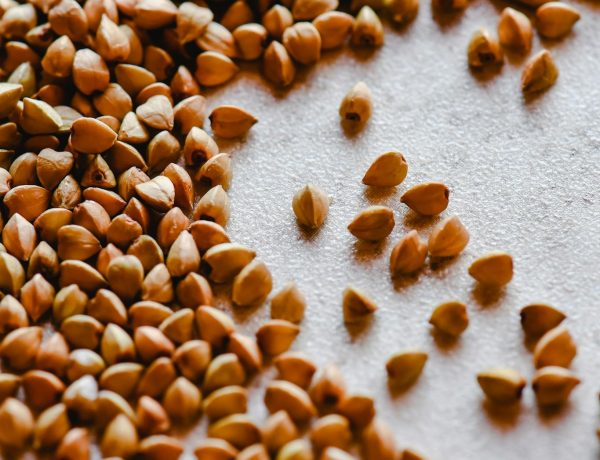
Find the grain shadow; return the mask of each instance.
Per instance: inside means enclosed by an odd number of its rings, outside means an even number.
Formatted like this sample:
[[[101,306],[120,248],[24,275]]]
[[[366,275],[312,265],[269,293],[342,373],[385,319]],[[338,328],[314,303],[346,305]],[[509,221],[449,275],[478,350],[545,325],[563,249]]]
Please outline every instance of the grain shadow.
[[[412,381],[405,383],[401,385],[388,380],[387,385],[389,393],[392,399],[400,399],[407,395],[414,388],[421,377],[421,374],[417,378]]]
[[[308,243],[310,242],[314,242],[321,232],[322,227],[314,228],[305,227],[296,221],[296,226],[298,238]]]
[[[442,31],[448,31],[453,28],[459,25],[464,14],[464,10],[452,11],[445,11],[441,8],[432,6],[431,10],[432,18],[436,23]]]
[[[409,288],[418,282],[421,276],[425,272],[425,268],[420,268],[417,272],[407,275],[392,275],[391,278],[394,290],[398,292],[401,292]]]
[[[478,83],[483,84],[487,83],[495,78],[501,73],[503,68],[503,64],[499,63],[500,64],[485,66],[479,69],[468,66],[469,71],[471,75]]]
[[[567,401],[563,404],[551,406],[538,406],[537,410],[540,421],[544,424],[548,426],[558,422],[562,419],[568,416],[568,414],[572,411],[572,407],[570,401]]]
[[[506,291],[505,291],[504,287],[499,288],[495,287],[485,286],[477,282],[473,287],[471,291],[471,296],[477,305],[483,308],[487,308],[498,305],[502,301],[505,296]]]
[[[453,336],[440,331],[433,326],[430,330],[430,334],[436,346],[441,352],[445,353],[449,353],[456,349],[460,345],[460,336]]]
[[[534,350],[536,345],[539,340],[540,337],[532,337],[525,335],[523,338],[523,345],[531,354]]]
[[[430,270],[435,274],[439,276],[447,269],[453,265],[459,260],[459,256],[451,257],[431,257],[430,255],[429,264]]]
[[[384,202],[391,197],[396,194],[396,187],[380,187],[366,186],[363,192],[365,199],[371,203],[379,204]]]
[[[420,231],[424,229],[432,226],[437,223],[440,219],[440,215],[434,216],[424,216],[417,213],[409,208],[408,212],[404,215],[403,222],[406,227]]]
[[[520,401],[513,404],[496,404],[486,399],[481,402],[484,412],[489,420],[497,427],[503,430],[508,430],[513,429],[516,425],[521,412]]]
[[[352,250],[353,256],[358,262],[370,262],[375,258],[382,255],[385,251],[387,247],[389,242],[389,238],[387,236],[385,239],[377,241],[358,240],[354,242]]]
[[[360,62],[365,62],[370,59],[374,56],[379,53],[380,49],[379,47],[368,47],[362,46],[358,47],[352,46],[350,48],[351,52],[350,55],[356,60]]]

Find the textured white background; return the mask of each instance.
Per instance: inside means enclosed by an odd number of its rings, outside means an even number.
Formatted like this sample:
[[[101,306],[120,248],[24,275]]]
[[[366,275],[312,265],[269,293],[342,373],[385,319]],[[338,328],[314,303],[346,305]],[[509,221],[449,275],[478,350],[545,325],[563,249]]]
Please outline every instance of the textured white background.
[[[293,278],[309,299],[306,319],[294,349],[304,350],[321,365],[336,362],[346,376],[351,391],[367,392],[376,397],[379,416],[392,426],[399,444],[417,449],[432,459],[598,459],[597,437],[600,346],[600,290],[598,285],[600,256],[600,123],[600,8],[591,2],[575,4],[584,14],[574,33],[560,42],[543,42],[534,37],[534,52],[545,46],[552,50],[561,73],[555,88],[533,101],[525,102],[519,90],[523,60],[512,56],[499,74],[487,79],[473,77],[466,64],[466,46],[473,31],[483,25],[494,32],[499,12],[506,5],[477,0],[461,15],[440,21],[433,17],[426,1],[414,23],[403,30],[386,29],[386,44],[373,54],[350,51],[327,53],[317,66],[301,72],[291,90],[276,92],[249,68],[232,83],[209,94],[210,107],[225,103],[239,104],[261,119],[244,142],[220,145],[233,156],[232,217],[228,229],[234,239],[255,248],[273,271],[275,290]],[[530,378],[533,373],[531,353],[524,344],[518,312],[523,305],[541,300],[564,310],[570,316],[566,322],[580,348],[572,367],[583,379],[568,405],[556,413],[540,414],[528,386],[519,411],[511,414],[486,407],[475,378],[477,372],[491,366],[513,366]],[[445,215],[458,214],[472,234],[465,254],[437,269],[428,268],[415,279],[396,284],[389,277],[388,256],[399,237],[414,227],[425,237],[434,222],[415,219],[398,200],[405,188],[425,180],[443,180],[451,189],[451,202]],[[504,293],[491,297],[479,294],[465,270],[477,255],[493,249],[507,250],[515,257],[515,277]],[[412,346],[425,348],[431,355],[420,381],[405,394],[394,397],[387,390],[384,363],[393,351]],[[328,219],[319,233],[306,234],[297,227],[291,208],[292,194],[308,181],[322,186],[333,198]],[[453,298],[467,302],[472,323],[459,342],[452,346],[438,346],[426,321],[434,305]],[[340,126],[336,108],[346,91],[360,79],[372,87],[375,110],[367,129],[355,137],[347,137]],[[377,194],[359,181],[373,157],[387,150],[403,151],[409,164],[408,179],[396,190]],[[380,244],[358,243],[345,229],[355,213],[370,204],[385,204],[394,209],[397,224],[391,236]],[[341,292],[348,283],[364,288],[381,306],[369,328],[351,335],[341,321]],[[249,312],[235,311],[245,330],[252,333],[268,316],[267,306]],[[256,420],[263,420],[262,391],[254,392]]]

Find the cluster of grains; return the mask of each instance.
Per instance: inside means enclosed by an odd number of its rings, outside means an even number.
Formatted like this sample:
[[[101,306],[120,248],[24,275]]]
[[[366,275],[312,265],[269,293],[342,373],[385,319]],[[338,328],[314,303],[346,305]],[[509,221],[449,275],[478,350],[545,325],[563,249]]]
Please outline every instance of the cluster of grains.
[[[352,1],[355,16],[337,10],[338,0],[297,0],[274,5],[268,0],[232,2],[216,22],[213,10],[201,3],[147,0],[32,0],[28,3],[0,1],[3,56],[0,89],[0,196],[4,205],[0,218],[0,335],[0,445],[12,455],[32,446],[61,460],[89,459],[94,438],[104,457],[172,460],[181,457],[185,447],[171,432],[177,427],[194,425],[203,414],[208,419],[207,438],[196,442],[194,453],[198,459],[279,460],[346,460],[356,443],[364,460],[419,460],[419,454],[396,447],[393,431],[375,416],[374,401],[369,396],[349,393],[338,369],[330,365],[317,374],[317,366],[301,352],[290,351],[304,315],[306,299],[292,281],[271,297],[271,318],[251,336],[238,332],[232,319],[214,305],[213,285],[231,283],[231,302],[239,307],[262,304],[273,290],[271,272],[251,248],[231,242],[225,229],[230,213],[231,157],[221,152],[214,138],[243,137],[258,120],[252,113],[234,105],[218,106],[209,113],[200,89],[229,82],[239,70],[236,61],[262,60],[263,75],[275,85],[288,86],[294,81],[297,66],[314,64],[324,51],[345,45],[375,47],[384,43],[384,29],[375,9],[384,11],[397,23],[412,21],[419,9],[418,0]],[[579,380],[565,369],[575,355],[575,344],[560,323],[565,315],[545,305],[531,305],[522,310],[523,327],[527,334],[541,336],[533,355],[537,371],[532,384],[540,405],[562,403]],[[392,277],[419,272],[427,258],[456,257],[465,249],[470,236],[458,217],[450,215],[433,228],[426,244],[414,230],[397,242],[389,258]],[[443,183],[429,182],[410,187],[400,201],[421,216],[435,216],[447,210],[450,189]],[[396,225],[392,208],[372,206],[358,213],[347,228],[358,239],[374,241],[386,238]],[[325,191],[308,184],[293,197],[293,209],[300,224],[314,229],[325,223],[330,203]],[[389,151],[378,157],[364,174],[363,183],[374,187],[396,187],[405,180],[409,169],[403,154]],[[500,402],[517,400],[525,383],[516,371],[496,368],[477,377],[487,396]],[[496,251],[476,259],[468,272],[483,285],[502,286],[512,279],[512,257]],[[539,34],[552,38],[567,34],[580,15],[574,9],[551,1],[537,9]],[[424,368],[428,355],[420,350],[404,350],[390,357],[386,370],[393,385],[412,384]],[[243,386],[263,368],[265,356],[279,373],[267,386],[263,401],[270,415],[262,424],[248,416],[248,390]],[[343,123],[360,127],[369,120],[373,109],[370,90],[362,81],[350,90],[338,109]],[[532,27],[526,17],[507,7],[499,25],[500,44],[529,51]],[[457,337],[469,326],[465,304],[450,301],[435,308],[429,322],[442,333]],[[558,72],[546,50],[528,62],[523,77],[523,91],[537,91],[552,85]],[[374,301],[351,285],[343,293],[343,318],[346,323],[360,322],[378,310]],[[482,30],[469,46],[469,64],[478,67],[502,61],[502,48]],[[464,0],[434,1],[435,9],[464,9]],[[207,117],[213,135],[203,129]]]
[[[580,380],[566,368],[575,356],[576,348],[568,331],[559,325],[566,315],[546,305],[531,305],[524,308],[521,313],[523,329],[529,338],[540,338],[534,350],[534,361],[537,371],[533,378],[532,386],[540,407],[563,404]],[[390,257],[390,272],[392,277],[412,275],[423,269],[428,255],[432,260],[455,257],[461,254],[469,242],[469,233],[456,215],[441,219],[432,229],[427,243],[422,240],[416,230],[409,231],[393,248]],[[491,251],[474,260],[468,270],[469,275],[485,289],[499,290],[513,279],[513,260],[510,254],[500,251]],[[486,396],[495,403],[508,404],[519,400],[526,383],[520,373],[511,369],[495,368],[478,374],[477,379]],[[443,213],[449,205],[450,188],[439,182],[428,182],[412,186],[402,194],[400,201],[420,216],[429,217]],[[395,226],[394,210],[383,206],[372,206],[359,212],[348,226],[349,232],[361,240],[376,241],[386,238]],[[385,365],[391,389],[404,388],[415,383],[423,371],[428,358],[427,352],[417,349],[406,349],[393,354]],[[363,175],[363,184],[373,187],[395,187],[403,183],[408,173],[408,164],[404,156],[397,152],[386,152],[375,159]],[[293,209],[300,224],[312,228],[320,227],[325,221],[329,208],[329,199],[326,192],[313,185],[307,185],[294,196]],[[459,301],[449,301],[436,306],[429,319],[436,332],[452,339],[457,339],[469,326],[469,318],[466,304]],[[371,93],[366,85],[360,81],[344,98],[340,107],[340,115],[343,120],[363,125],[369,120],[372,110]],[[368,295],[355,287],[349,286],[344,290],[342,305],[344,322],[350,324],[364,321],[377,311],[377,305]]]
[[[497,68],[503,64],[504,60],[503,48],[522,55],[527,55],[532,48],[533,26],[528,16],[510,7],[505,7],[501,14],[498,23],[498,41],[484,28],[475,31],[469,43],[467,52],[469,66],[476,70],[493,67]],[[540,36],[546,39],[559,39],[568,34],[580,17],[579,12],[573,7],[560,2],[553,1],[547,2],[536,0],[528,0],[523,3],[536,7],[535,22]],[[559,72],[551,53],[544,49],[539,52],[529,59],[525,65],[521,79],[521,88],[524,93],[529,94],[544,91],[553,85],[558,77]]]
[[[241,0],[232,3],[217,23],[211,8],[187,1],[178,5],[168,0],[38,0],[22,4],[9,0],[0,5],[4,58],[0,90],[0,193],[4,206],[0,218],[0,335],[0,445],[12,455],[32,447],[61,460],[88,460],[96,441],[103,457],[171,460],[181,457],[185,447],[171,432],[208,417],[207,439],[194,441],[197,459],[351,459],[355,440],[365,460],[419,459],[416,453],[396,447],[392,430],[375,417],[374,401],[368,396],[349,394],[337,369],[330,366],[314,379],[317,367],[306,355],[289,350],[299,332],[306,300],[292,281],[271,298],[271,319],[257,329],[255,337],[238,332],[232,319],[214,305],[213,284],[231,283],[231,303],[241,306],[262,304],[274,286],[269,269],[250,248],[231,242],[225,228],[230,214],[231,159],[213,139],[245,136],[258,119],[243,108],[231,105],[216,107],[209,113],[200,88],[224,84],[239,71],[234,60],[262,60],[264,76],[283,87],[293,82],[296,66],[313,64],[323,51],[350,43],[354,46],[380,46],[383,42],[383,26],[370,6],[352,5],[357,17],[336,10],[338,0],[296,0],[291,9],[265,1],[253,7]],[[261,424],[247,415],[249,391],[243,387],[263,366],[264,357],[272,360],[280,375],[265,388],[264,403],[271,415]],[[309,185],[294,198],[294,209],[303,225],[318,227],[325,220],[329,201],[318,188]],[[370,91],[359,83],[339,110],[350,123],[363,123],[370,115]],[[392,1],[386,7],[398,23],[413,18],[419,6],[416,2]],[[347,290],[348,322],[360,304],[374,308],[358,291]],[[383,159],[364,179],[379,182],[387,160]],[[213,135],[203,129],[207,117]]]
[[[565,402],[574,388],[580,383],[580,379],[572,372],[567,369],[576,355],[576,346],[569,332],[561,323],[566,317],[562,312],[546,304],[534,304],[524,307],[521,311],[521,324],[527,339],[536,344],[533,353],[533,362],[536,370],[531,383],[539,407],[559,406]],[[477,379],[482,390],[488,399],[499,404],[515,404],[519,402],[526,383],[525,377],[516,370],[508,368],[492,368],[478,374]]]

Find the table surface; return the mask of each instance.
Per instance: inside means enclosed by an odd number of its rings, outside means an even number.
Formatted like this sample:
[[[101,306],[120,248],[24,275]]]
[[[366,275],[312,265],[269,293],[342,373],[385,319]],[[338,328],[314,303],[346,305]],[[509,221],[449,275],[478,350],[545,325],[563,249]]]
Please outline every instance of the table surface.
[[[461,14],[440,19],[433,17],[427,1],[412,25],[399,30],[386,27],[385,46],[371,53],[348,49],[326,53],[316,66],[300,71],[296,83],[287,91],[274,91],[249,66],[233,83],[208,93],[211,108],[225,102],[242,106],[260,118],[245,141],[220,145],[233,156],[232,217],[228,228],[233,240],[252,246],[272,270],[275,290],[294,279],[307,297],[308,306],[301,333],[293,348],[304,351],[320,365],[337,363],[347,380],[350,391],[367,393],[376,397],[378,416],[392,426],[399,446],[411,447],[433,459],[597,459],[598,392],[600,379],[600,291],[598,287],[600,252],[600,123],[600,5],[589,2],[575,4],[583,14],[573,33],[557,43],[534,38],[533,53],[545,47],[552,51],[561,74],[555,86],[539,97],[525,101],[519,89],[524,60],[511,55],[500,72],[485,79],[471,74],[466,62],[466,46],[473,31],[482,26],[495,31],[499,13],[507,4],[476,0]],[[474,375],[488,367],[505,366],[518,369],[530,380],[534,372],[531,353],[525,345],[519,319],[520,307],[539,300],[556,306],[569,315],[565,323],[578,343],[578,354],[571,368],[583,379],[567,406],[551,413],[539,412],[529,385],[517,412],[497,409],[485,405]],[[428,267],[416,278],[396,283],[390,278],[388,264],[390,250],[400,237],[414,227],[426,238],[436,220],[419,220],[398,199],[409,186],[428,180],[443,180],[451,189],[451,202],[444,215],[458,215],[470,231],[471,241],[463,255],[439,267]],[[514,256],[515,277],[508,287],[496,296],[479,291],[466,271],[474,257],[496,248]],[[386,385],[385,362],[393,352],[409,347],[419,347],[429,352],[429,360],[419,382],[402,395],[391,395]],[[320,185],[333,199],[325,226],[313,234],[298,228],[290,206],[294,192],[308,182]],[[467,302],[471,323],[461,339],[453,345],[436,343],[427,321],[434,306],[452,298]],[[374,115],[363,132],[349,137],[341,128],[337,111],[344,93],[361,79],[373,89]],[[375,191],[363,186],[360,179],[373,158],[389,149],[403,152],[409,164],[408,178],[396,190]],[[389,238],[376,244],[358,242],[345,228],[355,214],[372,203],[392,207],[397,224]],[[371,324],[362,331],[349,331],[342,322],[341,295],[348,283],[360,287],[375,299],[380,308]],[[268,306],[248,311],[234,310],[242,329],[253,333],[268,316]],[[259,421],[265,415],[261,390],[253,392],[253,413]],[[269,370],[253,385],[261,388],[275,373]]]

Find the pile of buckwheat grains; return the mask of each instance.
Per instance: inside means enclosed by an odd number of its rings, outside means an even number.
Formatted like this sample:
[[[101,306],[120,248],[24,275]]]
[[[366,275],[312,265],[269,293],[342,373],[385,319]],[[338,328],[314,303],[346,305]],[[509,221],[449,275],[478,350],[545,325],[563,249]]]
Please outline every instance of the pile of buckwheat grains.
[[[36,449],[59,460],[85,460],[100,452],[103,458],[178,459],[185,448],[171,430],[208,419],[207,436],[195,442],[193,453],[199,460],[346,460],[358,453],[366,460],[415,460],[425,457],[396,445],[395,431],[376,416],[374,399],[347,389],[342,375],[333,364],[320,370],[306,354],[291,350],[305,312],[305,295],[290,281],[270,298],[270,319],[251,336],[238,333],[233,318],[212,304],[214,284],[231,283],[231,302],[239,307],[260,305],[269,297],[273,284],[270,271],[251,248],[232,242],[225,230],[230,213],[231,159],[212,138],[242,138],[258,120],[256,116],[235,105],[217,106],[208,116],[211,134],[204,130],[207,104],[200,88],[225,84],[237,74],[239,61],[262,60],[262,73],[273,85],[292,85],[297,67],[316,63],[324,51],[344,46],[377,47],[384,43],[384,29],[377,11],[397,23],[411,22],[420,8],[417,0],[355,0],[339,9],[338,0],[243,1],[210,4],[153,0],[34,0],[28,3],[0,0],[3,59],[0,71],[0,181],[2,242],[0,254],[0,359],[0,443],[7,458],[15,458],[24,450]],[[562,404],[580,380],[567,369],[577,350],[568,330],[561,325],[566,315],[548,305],[536,304],[522,308],[522,326],[528,337],[539,338],[534,353],[533,389],[541,406]],[[469,233],[457,215],[440,220],[425,243],[414,229],[397,242],[390,254],[390,276],[401,277],[419,272],[428,256],[433,260],[458,256],[469,243]],[[532,27],[526,15],[506,7],[498,25],[499,43],[485,30],[477,31],[468,47],[468,63],[475,69],[502,63],[502,46],[530,52]],[[476,375],[485,396],[499,405],[517,403],[526,382],[519,372],[497,367]],[[420,216],[436,216],[447,210],[451,190],[442,182],[426,182],[405,190],[400,201]],[[318,186],[308,184],[294,195],[292,206],[299,225],[314,229],[325,225],[331,198]],[[375,241],[386,238],[395,226],[394,211],[382,205],[360,210],[347,227],[357,239]],[[408,176],[408,162],[400,152],[386,152],[375,159],[362,178],[366,187],[396,187]],[[468,272],[480,284],[497,289],[512,281],[512,256],[495,250],[474,260]],[[407,387],[416,382],[428,359],[427,352],[407,348],[391,355],[385,367],[392,387]],[[566,35],[580,16],[574,8],[552,1],[538,7],[536,15],[539,34],[554,38]],[[374,107],[369,87],[361,81],[348,91],[339,108],[342,124],[358,130],[368,122]],[[457,338],[469,325],[466,304],[450,300],[434,308],[429,321],[438,333]],[[548,50],[539,52],[525,65],[521,88],[527,93],[547,89],[559,75]],[[340,321],[359,324],[377,311],[377,304],[362,290],[350,285],[340,295]],[[260,424],[247,414],[249,391],[244,384],[271,363],[278,373],[263,394],[269,417]],[[433,8],[451,10],[467,7],[465,0],[435,1]],[[200,197],[201,183],[210,186]]]

